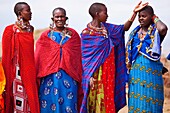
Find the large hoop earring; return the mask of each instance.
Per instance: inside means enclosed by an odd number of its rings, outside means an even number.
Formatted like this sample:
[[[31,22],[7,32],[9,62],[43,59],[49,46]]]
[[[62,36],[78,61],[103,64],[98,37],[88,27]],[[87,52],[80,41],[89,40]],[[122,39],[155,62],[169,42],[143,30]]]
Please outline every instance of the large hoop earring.
[[[69,20],[68,17],[65,23],[65,27],[68,27],[69,23]]]
[[[22,29],[28,29],[29,33],[31,29],[30,24],[29,22],[24,23],[23,18],[20,16],[17,17],[16,25]]]
[[[53,20],[49,27],[51,30],[54,30],[55,26],[53,25],[55,25]]]
[[[18,23],[19,27],[24,28],[25,26],[24,25],[23,18],[20,16],[18,16],[17,19],[17,25]]]

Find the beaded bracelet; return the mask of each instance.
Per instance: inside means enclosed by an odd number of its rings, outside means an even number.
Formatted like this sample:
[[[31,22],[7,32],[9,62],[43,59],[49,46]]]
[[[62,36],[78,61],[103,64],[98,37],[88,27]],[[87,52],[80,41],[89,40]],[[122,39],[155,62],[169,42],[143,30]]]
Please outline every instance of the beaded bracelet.
[[[155,24],[159,21],[161,20],[159,18],[155,18],[154,21]]]
[[[154,15],[152,18],[152,20],[155,24],[159,21],[161,20],[157,17],[159,16]]]

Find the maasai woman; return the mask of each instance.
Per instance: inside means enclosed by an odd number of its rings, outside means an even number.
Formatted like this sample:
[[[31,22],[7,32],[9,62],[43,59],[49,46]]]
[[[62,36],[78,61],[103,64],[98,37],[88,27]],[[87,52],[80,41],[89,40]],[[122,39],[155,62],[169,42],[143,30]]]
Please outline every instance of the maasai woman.
[[[19,2],[14,6],[14,11],[18,19],[15,24],[10,25],[5,28],[2,39],[2,64],[4,69],[5,77],[6,75],[5,100],[5,113],[35,113],[39,113],[39,109],[38,92],[36,81],[36,71],[34,57],[34,52],[33,27],[28,23],[30,22],[32,13],[30,7],[27,3],[23,2]]]
[[[161,47],[160,45],[164,38],[167,32],[167,26],[156,16],[154,14],[153,8],[150,6],[146,6],[146,7],[142,9],[139,13],[138,19],[140,24],[140,25],[135,28],[131,33],[129,37],[129,39],[127,43],[127,57],[126,62],[127,60],[127,66],[130,72],[129,77],[129,98],[128,103],[129,112],[132,113],[136,112],[145,113],[162,113],[163,111],[164,96],[163,89],[162,69],[163,67],[162,63],[160,61],[161,51]]]
[[[132,23],[135,18],[138,11],[149,3],[141,4],[141,1],[135,8],[132,17],[123,25],[118,25],[106,23],[107,17],[108,17],[107,13],[107,9],[105,5],[101,3],[94,3],[90,6],[89,10],[89,14],[91,15],[93,20],[87,26],[82,32],[81,36],[82,42],[82,52],[83,72],[83,86],[84,96],[80,112],[83,113],[115,113],[120,109],[126,104],[125,91],[125,77],[126,73],[125,56],[124,35],[124,31],[127,31],[130,27]]]
[[[37,68],[38,76],[41,79],[40,86],[39,94],[40,106],[41,113],[78,113],[80,104],[81,104],[81,95],[79,95],[81,92],[81,81],[82,75],[81,52],[81,43],[80,38],[78,34],[74,29],[66,27],[66,21],[69,17],[66,17],[66,13],[65,9],[59,7],[54,9],[52,15],[53,13],[52,22],[53,20],[53,25],[52,25],[50,30],[43,32],[39,40],[37,41],[36,46],[36,64]]]

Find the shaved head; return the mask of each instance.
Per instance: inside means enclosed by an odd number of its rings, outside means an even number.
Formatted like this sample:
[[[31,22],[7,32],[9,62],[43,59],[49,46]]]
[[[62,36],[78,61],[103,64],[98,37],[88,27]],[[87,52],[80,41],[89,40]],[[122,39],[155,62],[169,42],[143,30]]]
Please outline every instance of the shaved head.
[[[154,11],[152,7],[148,5],[144,7],[144,8],[139,11],[142,12],[140,11],[145,11],[148,12],[152,17],[154,15]]]
[[[19,12],[23,10],[23,5],[27,5],[30,6],[25,2],[18,2],[14,7],[14,13],[18,16],[19,16]]]
[[[102,3],[96,3],[98,2],[94,3],[90,6],[89,11],[89,13],[93,18],[96,14],[97,11],[98,13],[102,11],[102,8],[100,7],[107,7]]]
[[[53,17],[55,12],[57,10],[58,10],[62,11],[65,16],[66,16],[66,10],[64,8],[58,7],[59,8],[55,8],[52,13]]]

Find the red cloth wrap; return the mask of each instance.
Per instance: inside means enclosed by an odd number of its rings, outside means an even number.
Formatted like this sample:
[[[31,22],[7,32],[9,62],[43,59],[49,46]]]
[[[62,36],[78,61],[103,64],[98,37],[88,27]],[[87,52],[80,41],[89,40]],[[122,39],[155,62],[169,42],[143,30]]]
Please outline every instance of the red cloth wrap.
[[[10,25],[9,27],[8,25],[4,31],[4,33],[2,39],[2,63],[4,70],[6,78],[6,84],[5,103],[6,107],[5,112],[8,113],[13,113],[13,104],[14,106],[13,97],[12,87],[13,81],[16,75],[15,74],[15,65],[13,61],[14,55],[14,49],[15,45],[14,40],[18,45],[19,53],[19,59],[20,71],[22,82],[26,91],[27,97],[28,95],[28,100],[31,112],[32,113],[40,113],[39,106],[38,92],[36,80],[36,73],[34,55],[34,46],[33,33],[29,33],[15,32],[13,28],[14,26],[15,25]]]
[[[74,30],[70,28],[68,28],[72,33],[72,35],[70,39],[64,44],[62,46],[57,43],[49,38],[47,34],[51,31],[49,30],[44,31],[38,40],[36,44],[36,50],[35,54],[36,64],[37,74],[39,78],[47,76],[50,74],[54,73],[59,71],[59,69],[62,69],[75,80],[79,83],[78,96],[78,104],[81,105],[82,95],[82,89],[81,85],[82,75],[82,70],[81,51],[81,43],[80,38],[77,32]],[[60,59],[60,57],[60,48],[62,48],[62,54]]]

